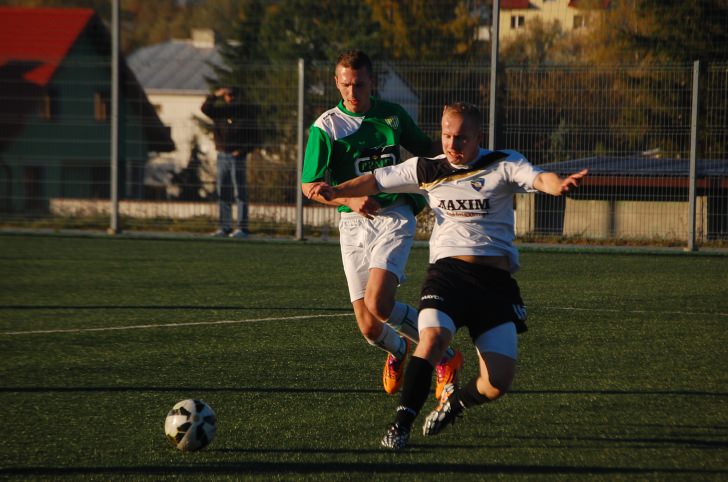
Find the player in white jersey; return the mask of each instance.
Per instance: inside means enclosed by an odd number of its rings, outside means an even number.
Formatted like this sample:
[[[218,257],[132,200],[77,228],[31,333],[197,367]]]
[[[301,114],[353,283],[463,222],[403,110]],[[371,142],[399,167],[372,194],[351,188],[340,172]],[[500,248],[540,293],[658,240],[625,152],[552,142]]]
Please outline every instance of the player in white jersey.
[[[390,424],[381,442],[385,447],[397,450],[406,447],[414,420],[423,406],[429,391],[434,364],[459,328],[467,327],[479,356],[479,373],[461,388],[449,383],[443,391],[438,407],[425,419],[423,435],[435,435],[456,419],[464,410],[499,398],[509,390],[515,374],[517,355],[517,334],[526,330],[525,311],[517,283],[511,276],[519,267],[518,253],[512,242],[514,238],[513,194],[539,191],[559,197],[573,187],[587,174],[586,169],[565,179],[532,165],[517,151],[488,151],[481,148],[482,135],[480,113],[474,105],[456,102],[445,107],[442,119],[442,141],[444,154],[434,158],[414,157],[399,165],[377,169],[373,173],[334,187],[322,183],[311,187],[310,193],[332,199],[381,192],[419,193],[425,196],[436,217],[430,241],[430,263],[421,294],[418,323],[420,341],[405,372],[404,383],[394,422]]]
[[[410,340],[418,341],[417,309],[395,299],[396,289],[404,277],[404,270],[415,233],[415,216],[425,205],[422,196],[406,194],[379,194],[375,196],[361,196],[332,202],[317,196],[312,197],[317,201],[338,206],[341,217],[339,225],[342,259],[352,304],[360,332],[369,343],[388,352],[382,378],[385,391],[390,394],[398,391],[402,382],[406,356],[410,348]],[[310,128],[302,175],[302,189],[306,192],[311,184],[328,177],[334,185],[372,171],[376,168],[400,163],[400,145],[416,155],[430,155],[433,151],[433,142],[419,128],[400,105],[372,97],[373,77],[371,60],[361,50],[342,53],[336,64],[336,84],[342,98],[337,106],[324,112]],[[437,398],[447,383],[453,382],[463,364],[462,354],[448,347],[437,366]],[[358,214],[375,208],[379,213],[375,220]]]

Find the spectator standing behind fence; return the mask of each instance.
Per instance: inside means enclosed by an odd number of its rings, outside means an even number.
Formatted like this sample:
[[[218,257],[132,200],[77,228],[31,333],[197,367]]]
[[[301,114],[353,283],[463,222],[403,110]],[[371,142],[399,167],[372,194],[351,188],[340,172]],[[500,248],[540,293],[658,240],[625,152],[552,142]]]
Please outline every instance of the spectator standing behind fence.
[[[249,233],[249,207],[246,177],[246,159],[248,154],[258,143],[256,124],[256,112],[253,107],[241,102],[239,89],[232,87],[223,87],[216,90],[213,95],[208,95],[201,107],[201,111],[213,121],[213,132],[217,155],[217,184],[216,189],[219,202],[219,227],[212,235],[218,237],[246,238]],[[237,224],[234,231],[232,223],[232,204],[234,200],[237,208]]]

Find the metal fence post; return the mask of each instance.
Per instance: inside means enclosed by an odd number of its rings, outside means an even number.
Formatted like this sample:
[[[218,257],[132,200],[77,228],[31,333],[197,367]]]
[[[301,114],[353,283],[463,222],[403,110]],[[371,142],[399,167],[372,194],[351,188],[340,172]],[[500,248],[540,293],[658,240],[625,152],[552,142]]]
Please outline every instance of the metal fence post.
[[[696,185],[697,151],[697,135],[698,113],[699,91],[700,61],[694,61],[693,66],[692,93],[691,118],[690,146],[689,189],[688,235],[687,251],[697,251],[696,240]]]
[[[489,109],[488,146],[488,150],[495,150],[495,135],[496,113],[496,96],[497,74],[499,39],[499,2],[494,0],[492,8],[491,48],[490,90]]]
[[[298,64],[298,101],[297,136],[297,164],[296,205],[296,240],[304,240],[303,225],[303,196],[300,188],[302,181],[302,171],[304,151],[304,95],[305,73],[305,60],[299,57]]]
[[[110,225],[107,231],[110,234],[120,234],[119,223],[118,163],[119,145],[119,62],[120,40],[120,24],[119,20],[120,0],[112,0],[112,15],[111,72],[111,108],[110,133]]]

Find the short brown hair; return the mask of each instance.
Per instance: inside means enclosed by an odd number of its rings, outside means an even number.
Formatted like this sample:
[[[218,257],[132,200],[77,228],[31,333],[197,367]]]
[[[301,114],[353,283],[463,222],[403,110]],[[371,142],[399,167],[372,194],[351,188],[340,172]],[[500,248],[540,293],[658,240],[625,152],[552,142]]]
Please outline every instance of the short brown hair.
[[[443,111],[443,116],[448,113],[455,113],[460,115],[464,118],[473,122],[478,129],[482,129],[482,114],[476,105],[466,102],[459,101],[451,103],[445,105]]]
[[[361,50],[349,50],[340,54],[337,60],[336,67],[341,66],[355,70],[366,69],[371,77],[373,77],[373,65],[369,57]]]

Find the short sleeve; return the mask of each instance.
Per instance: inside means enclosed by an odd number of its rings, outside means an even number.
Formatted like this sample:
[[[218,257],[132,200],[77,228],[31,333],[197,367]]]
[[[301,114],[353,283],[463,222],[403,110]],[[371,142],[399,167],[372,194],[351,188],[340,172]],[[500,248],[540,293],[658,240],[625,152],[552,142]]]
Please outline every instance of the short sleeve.
[[[515,185],[517,191],[528,192],[535,191],[533,184],[537,176],[543,172],[543,169],[532,165],[522,154],[517,151],[511,150],[502,150],[508,154],[508,158],[501,164],[505,170],[506,178],[509,182]]]
[[[417,178],[417,168],[418,158],[414,157],[409,159],[401,164],[379,168],[373,171],[378,188],[381,192],[390,193],[421,193]]]
[[[318,127],[312,126],[310,129],[304,158],[302,174],[302,182],[306,183],[319,181],[324,179],[326,172],[329,167],[330,158],[332,149],[332,144],[328,135]]]

